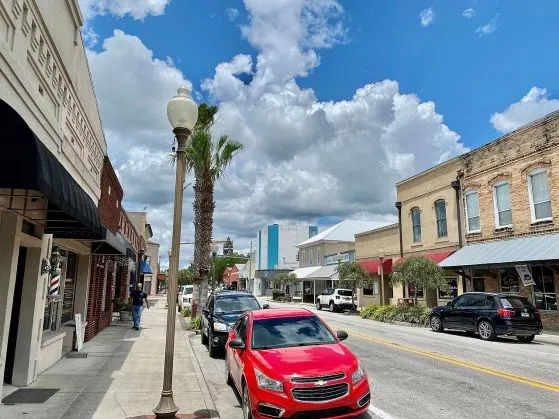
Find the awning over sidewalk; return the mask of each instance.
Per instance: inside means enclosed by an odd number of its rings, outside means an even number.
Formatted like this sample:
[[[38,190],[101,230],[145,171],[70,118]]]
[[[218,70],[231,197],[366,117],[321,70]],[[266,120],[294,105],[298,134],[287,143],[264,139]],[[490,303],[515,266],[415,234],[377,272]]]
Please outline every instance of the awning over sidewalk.
[[[430,259],[434,262],[438,264],[445,260],[451,255],[455,253],[455,251],[448,251],[444,252],[432,252],[421,255],[417,255],[426,257]],[[395,264],[402,261],[406,259],[406,257],[402,258],[394,259],[393,263]]]
[[[149,264],[145,261],[141,261],[140,264],[140,274],[153,274],[153,273]]]
[[[509,264],[516,264],[520,262],[532,262],[559,261],[559,234],[546,234],[503,240],[499,240],[475,244],[471,244],[464,247],[443,261],[438,265],[444,268],[454,268],[470,266],[479,266],[488,267]]]
[[[368,272],[373,274],[380,275],[380,259],[376,259],[374,260],[370,260],[358,261],[358,264],[361,265],[364,270]],[[389,258],[384,260],[382,264],[383,266],[383,274],[391,273],[393,264],[392,265],[392,260],[393,259]]]
[[[314,266],[295,269],[292,273],[297,276],[298,279],[311,280],[337,280],[337,265],[331,265],[327,266]]]
[[[48,202],[42,210],[43,217],[33,219],[44,224],[44,232],[57,238],[80,239],[102,239],[102,229],[96,204],[92,199],[80,186],[58,160],[55,156],[36,136],[21,117],[8,105],[0,99],[0,112],[3,121],[2,130],[2,153],[0,153],[0,187],[11,191],[11,196],[22,197],[13,191],[14,189],[26,191],[31,190],[40,192]],[[10,210],[25,212],[25,207]]]
[[[321,266],[313,266],[309,267],[305,267],[296,269],[291,273],[293,274],[299,279],[305,279],[313,273],[317,271],[317,270],[321,268]]]
[[[94,241],[92,244],[92,254],[103,255],[127,255],[127,250],[125,241],[122,235],[113,233],[109,230],[103,226],[102,228],[103,232],[102,235],[103,239],[99,241]]]

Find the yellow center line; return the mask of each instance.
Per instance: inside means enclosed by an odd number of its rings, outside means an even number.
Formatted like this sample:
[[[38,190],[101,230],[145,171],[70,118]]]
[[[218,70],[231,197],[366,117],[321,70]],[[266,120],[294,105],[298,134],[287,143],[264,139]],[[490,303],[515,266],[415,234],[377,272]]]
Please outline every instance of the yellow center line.
[[[380,338],[372,337],[367,335],[341,328],[335,328],[345,330],[350,335],[367,340],[396,348],[408,352],[413,353],[441,361],[495,376],[553,392],[559,392],[559,385],[533,379],[526,377],[490,368],[462,360],[428,351],[412,347],[407,346],[391,341]]]

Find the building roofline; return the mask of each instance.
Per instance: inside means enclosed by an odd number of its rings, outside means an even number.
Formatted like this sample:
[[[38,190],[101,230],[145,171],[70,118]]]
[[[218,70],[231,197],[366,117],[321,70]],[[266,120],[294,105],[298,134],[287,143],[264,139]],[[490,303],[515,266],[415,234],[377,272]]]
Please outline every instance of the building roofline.
[[[355,237],[362,236],[376,232],[389,231],[387,230],[395,229],[399,227],[399,224],[397,223],[393,223],[395,224],[392,224],[381,227],[367,231],[355,234]]]
[[[430,173],[460,160],[465,154],[463,154],[450,159],[438,164],[418,173],[408,178],[402,180],[396,183],[396,187],[403,185],[429,173]]]

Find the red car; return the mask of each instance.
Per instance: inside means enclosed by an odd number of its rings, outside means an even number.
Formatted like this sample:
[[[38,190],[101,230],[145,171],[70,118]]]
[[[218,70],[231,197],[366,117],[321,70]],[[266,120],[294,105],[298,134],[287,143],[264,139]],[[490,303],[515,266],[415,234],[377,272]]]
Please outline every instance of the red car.
[[[340,331],[333,333],[325,323],[309,310],[297,309],[267,309],[244,313],[230,330],[226,347],[226,376],[228,384],[234,384],[242,398],[243,416],[247,418],[343,418],[357,416],[367,411],[370,400],[370,390],[366,373],[360,366],[357,358],[341,341],[348,337],[347,333]]]

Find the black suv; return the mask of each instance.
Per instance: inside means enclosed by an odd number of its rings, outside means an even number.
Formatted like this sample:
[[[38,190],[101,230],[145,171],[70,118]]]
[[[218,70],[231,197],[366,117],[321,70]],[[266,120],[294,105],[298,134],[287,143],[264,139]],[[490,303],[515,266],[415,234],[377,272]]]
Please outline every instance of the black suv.
[[[478,333],[482,340],[494,340],[498,335],[515,336],[522,342],[532,342],[536,334],[541,334],[543,329],[539,312],[526,297],[509,293],[492,293],[470,292],[457,297],[445,306],[433,308],[429,319],[432,330],[436,332],[441,332],[445,329],[452,329]]]
[[[210,357],[214,357],[219,349],[223,351],[228,335],[228,331],[237,320],[243,312],[256,310],[269,307],[266,303],[262,308],[254,296],[248,292],[223,290],[209,296],[206,306],[202,313],[201,322],[201,338],[202,344],[208,344],[208,348]]]

